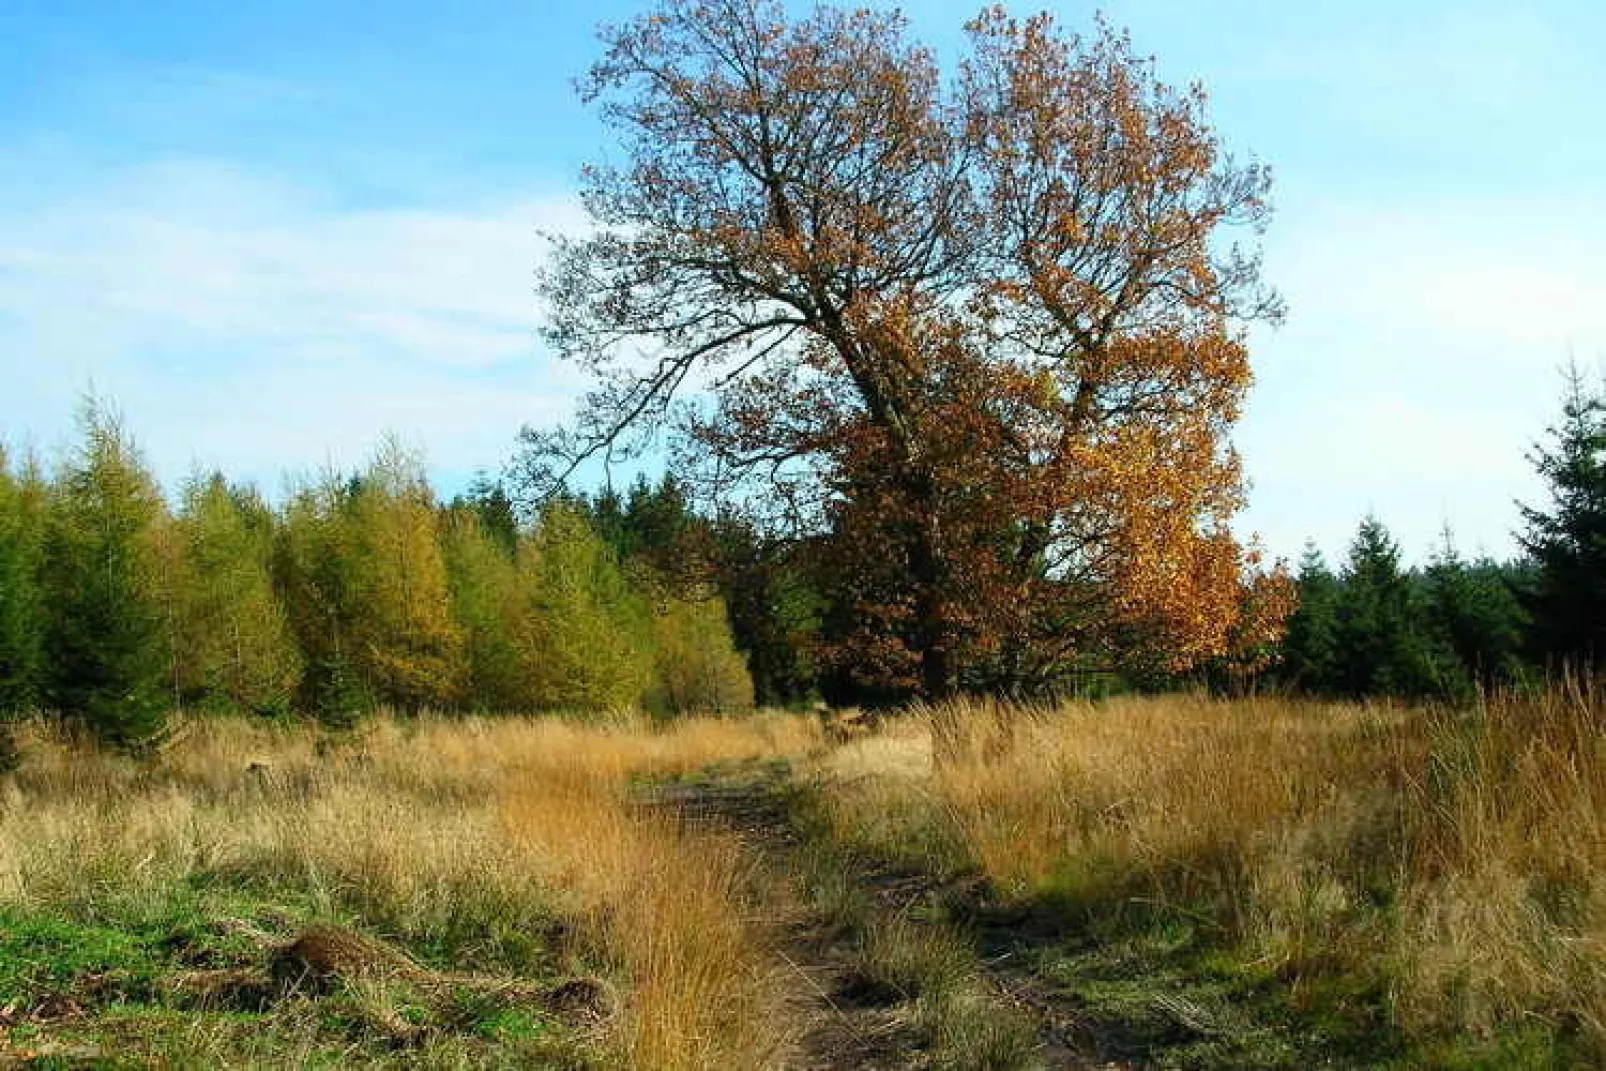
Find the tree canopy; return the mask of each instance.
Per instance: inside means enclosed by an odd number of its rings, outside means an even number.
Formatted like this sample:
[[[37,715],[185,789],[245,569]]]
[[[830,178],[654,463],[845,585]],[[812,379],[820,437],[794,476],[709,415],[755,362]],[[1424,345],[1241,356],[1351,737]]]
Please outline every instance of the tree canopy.
[[[1048,685],[1067,667],[1139,656],[1177,670],[1224,652],[1233,640],[1253,559],[1227,529],[1243,498],[1239,465],[1227,438],[1250,380],[1243,325],[1281,315],[1277,296],[1262,284],[1257,256],[1227,240],[1229,227],[1258,232],[1268,218],[1268,171],[1225,154],[1206,120],[1203,91],[1166,86],[1124,35],[1101,23],[1089,39],[1065,33],[1046,15],[1021,22],[992,7],[968,25],[970,50],[949,77],[895,14],[825,8],[795,21],[773,0],[665,0],[651,14],[606,32],[607,51],[583,85],[623,143],[624,163],[587,168],[584,194],[594,233],[559,241],[542,281],[554,349],[595,373],[597,385],[569,428],[525,434],[530,482],[558,480],[589,455],[628,456],[673,427],[679,464],[698,493],[741,506],[772,531],[830,537],[836,601],[849,618],[825,656],[865,683],[939,696],[965,684],[1017,689]]]

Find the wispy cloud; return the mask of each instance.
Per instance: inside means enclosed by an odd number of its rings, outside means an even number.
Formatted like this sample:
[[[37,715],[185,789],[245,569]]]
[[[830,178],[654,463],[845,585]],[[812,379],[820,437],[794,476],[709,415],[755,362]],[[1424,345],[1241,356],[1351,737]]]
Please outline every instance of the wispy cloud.
[[[547,359],[538,344],[533,274],[542,250],[538,232],[577,227],[580,213],[568,196],[511,198],[481,207],[446,210],[342,209],[303,189],[213,161],[187,160],[129,169],[50,203],[46,211],[0,218],[0,356],[8,386],[0,400],[4,433],[50,443],[62,436],[78,393],[90,383],[119,402],[164,478],[173,479],[193,463],[216,464],[274,485],[281,470],[356,461],[377,436],[392,428],[423,440],[438,471],[456,473],[504,461],[519,424],[561,416],[577,386],[571,374]]]
[[[213,161],[186,160],[124,170],[93,186],[51,199],[46,210],[0,217],[0,433],[50,446],[65,436],[78,392],[90,384],[119,401],[165,479],[175,480],[196,464],[217,465],[275,488],[284,471],[354,464],[387,429],[421,442],[445,483],[506,460],[519,425],[561,419],[582,385],[575,372],[542,353],[532,275],[543,252],[537,231],[577,229],[583,218],[571,196],[526,196],[452,209],[350,209],[304,186]],[[1523,454],[1554,414],[1558,367],[1572,351],[1588,362],[1606,352],[1606,270],[1593,253],[1606,242],[1606,226],[1572,203],[1485,198],[1387,206],[1366,200],[1305,199],[1283,215],[1271,234],[1267,271],[1291,299],[1290,323],[1254,340],[1259,381],[1238,439],[1255,489],[1242,529],[1261,532],[1273,553],[1293,556],[1307,535],[1339,554],[1362,513],[1375,510],[1419,556],[1448,521],[1468,548],[1509,551],[1515,499],[1540,495]]]

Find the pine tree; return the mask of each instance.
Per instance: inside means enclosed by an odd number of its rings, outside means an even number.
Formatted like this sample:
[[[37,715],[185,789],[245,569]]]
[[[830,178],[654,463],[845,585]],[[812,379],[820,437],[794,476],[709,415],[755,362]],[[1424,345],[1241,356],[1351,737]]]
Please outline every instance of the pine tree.
[[[532,538],[521,547],[520,568],[530,583],[522,644],[533,704],[542,709],[597,711],[639,704],[652,678],[651,616],[645,598],[630,585],[613,552],[594,531],[582,511],[561,501],[544,509]]]
[[[612,548],[616,556],[623,560],[638,550],[634,536],[627,526],[624,501],[610,483],[590,497],[578,503],[586,508],[593,529],[602,540]]]
[[[463,632],[454,619],[435,503],[420,460],[390,438],[381,445],[349,503],[354,559],[352,571],[354,612],[351,616],[356,664],[377,698],[406,710],[450,706],[458,699],[463,677]]]
[[[719,585],[728,609],[736,646],[746,655],[758,703],[782,705],[802,700],[818,689],[818,670],[814,657],[826,601],[793,547],[768,544],[749,524],[728,516],[715,523]]]
[[[1307,542],[1296,577],[1298,608],[1288,621],[1283,646],[1282,678],[1298,690],[1320,694],[1338,690],[1338,612],[1341,595],[1340,582],[1328,567],[1320,551],[1313,542]]]
[[[653,619],[655,673],[648,706],[666,715],[703,711],[730,712],[751,709],[754,703],[754,687],[743,656],[735,649],[724,602],[713,597],[693,598],[671,597],[659,608]]]
[[[1537,446],[1529,458],[1549,486],[1550,508],[1520,507],[1527,530],[1518,537],[1536,567],[1535,586],[1528,605],[1534,620],[1535,654],[1553,662],[1606,665],[1606,395],[1590,389],[1577,365],[1567,368],[1561,421],[1549,430],[1550,444]]]
[[[527,592],[515,562],[518,532],[515,528],[513,545],[506,544],[502,532],[486,526],[477,510],[460,505],[448,510],[443,519],[443,547],[454,616],[464,632],[467,674],[464,692],[467,704],[482,710],[508,712],[531,707],[526,668],[518,644]]]
[[[1440,638],[1433,635],[1414,578],[1400,569],[1400,549],[1381,522],[1369,516],[1361,523],[1350,549],[1337,616],[1338,635],[1337,691],[1353,696],[1385,695],[1406,698],[1462,695],[1467,687],[1458,661]]]
[[[206,478],[194,477],[184,488],[180,513],[171,526],[179,562],[170,572],[179,580],[173,593],[176,685],[185,701],[221,708],[273,714],[287,710],[301,678],[301,659],[273,585],[271,567],[273,540],[270,515],[253,488],[231,488],[220,473]]]
[[[348,728],[373,708],[374,698],[357,671],[354,656],[356,619],[360,611],[356,598],[356,553],[351,501],[352,484],[329,471],[318,482],[295,489],[284,509],[275,544],[274,567],[275,579],[298,646],[304,658],[304,671],[297,699],[297,706],[334,728]]]
[[[464,493],[455,497],[449,508],[454,512],[468,512],[474,515],[481,530],[498,541],[509,556],[514,553],[520,533],[516,510],[503,482],[480,471],[473,479]]]
[[[39,583],[43,549],[46,487],[35,465],[28,460],[13,474],[6,452],[0,447],[0,720],[36,705],[41,697],[43,666],[42,637],[44,610]]]
[[[155,483],[116,416],[95,399],[87,400],[79,418],[82,441],[57,478],[46,533],[43,577],[49,610],[46,634],[49,698],[64,716],[81,719],[105,741],[137,751],[161,734],[169,699],[164,623],[155,583],[154,535],[166,512]]]
[[[418,458],[388,439],[362,473],[347,478],[327,473],[317,485],[298,490],[285,510],[276,562],[285,602],[307,663],[300,703],[333,724],[347,724],[379,702],[407,710],[456,705],[464,682],[463,631],[454,617],[437,507]]]
[[[581,498],[573,504],[587,512],[592,528],[612,549],[621,563],[640,563],[651,569],[656,581],[664,582],[682,591],[702,585],[709,579],[712,552],[711,525],[694,511],[683,486],[673,476],[665,474],[656,485],[640,474],[622,499],[610,486],[588,500]]]
[[[1527,675],[1522,653],[1528,619],[1516,595],[1517,581],[1511,570],[1487,558],[1469,562],[1461,557],[1447,528],[1440,545],[1423,573],[1424,594],[1433,628],[1459,659],[1466,680],[1487,686],[1514,683]]]
[[[22,760],[10,723],[16,716],[39,703],[42,683],[42,652],[41,637],[43,613],[39,576],[43,545],[44,486],[35,466],[28,461],[13,475],[6,452],[0,447],[0,776],[13,770]]]

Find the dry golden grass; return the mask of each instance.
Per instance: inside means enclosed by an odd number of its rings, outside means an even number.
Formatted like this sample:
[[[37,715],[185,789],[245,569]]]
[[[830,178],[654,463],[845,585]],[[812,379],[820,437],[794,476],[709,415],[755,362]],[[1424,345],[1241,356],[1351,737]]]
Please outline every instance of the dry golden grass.
[[[1277,700],[1222,702],[1187,696],[1034,710],[972,701],[929,710],[889,735],[851,743],[820,764],[832,787],[823,794],[837,836],[907,856],[938,872],[976,864],[1005,895],[1055,901],[1069,910],[1173,912],[1294,983],[1321,975],[1378,978],[1391,994],[1392,1012],[1407,1031],[1496,1031],[1534,1017],[1587,1034],[1606,1053],[1606,694],[1573,686],[1535,698],[1495,697],[1471,714]]]
[[[543,719],[381,719],[333,746],[311,731],[230,720],[196,721],[155,763],[141,765],[34,726],[24,733],[25,765],[0,788],[0,908],[76,913],[90,919],[157,917],[182,889],[205,885],[288,894],[333,918],[354,916],[376,933],[419,942],[466,933],[541,931],[562,919],[581,967],[607,973],[625,1003],[606,1040],[608,1062],[647,1068],[764,1067],[785,1058],[789,999],[765,918],[784,898],[760,887],[753,854],[729,835],[682,825],[634,800],[633,780],[689,773],[714,763],[806,755],[825,789],[814,794],[836,842],[902,858],[938,875],[979,868],[1002,894],[1075,912],[1182,917],[1224,948],[1295,987],[1324,978],[1372,980],[1392,1020],[1413,1036],[1494,1035],[1523,1022],[1581,1034],[1606,1056],[1606,694],[1572,686],[1532,698],[1493,698],[1471,713],[1265,700],[1226,703],[1190,696],[1029,709],[977,702],[924,710],[826,750],[818,722],[806,718],[688,719],[660,728],[627,717],[606,723]],[[895,971],[900,944],[865,944]]]
[[[743,720],[686,719],[661,730],[627,717],[606,725],[549,719],[377,720],[354,739],[319,753],[316,735],[304,729],[279,730],[235,720],[197,721],[152,765],[142,766],[35,727],[24,735],[26,761],[0,797],[0,906],[81,910],[88,915],[160,904],[186,883],[205,876],[285,887],[400,936],[422,937],[475,928],[541,926],[555,915],[571,923],[585,952],[613,972],[626,1008],[608,1043],[618,1061],[649,1068],[764,1066],[788,1040],[774,1028],[770,953],[743,906],[750,862],[732,839],[685,829],[631,801],[631,778],[682,773],[716,762],[800,753],[818,744],[818,728],[808,719],[761,715]]]

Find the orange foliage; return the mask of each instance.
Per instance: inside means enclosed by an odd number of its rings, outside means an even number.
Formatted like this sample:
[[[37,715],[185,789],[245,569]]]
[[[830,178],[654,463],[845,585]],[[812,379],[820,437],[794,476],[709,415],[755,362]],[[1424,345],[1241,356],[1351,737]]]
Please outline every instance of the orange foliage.
[[[1269,174],[1225,157],[1204,118],[1204,93],[1165,87],[1120,33],[1101,23],[1089,42],[1062,33],[1046,15],[1021,22],[991,8],[970,24],[971,52],[948,89],[929,50],[907,43],[900,16],[829,9],[790,23],[777,3],[665,1],[655,14],[616,31],[587,88],[628,142],[629,167],[588,171],[595,237],[561,243],[545,279],[555,347],[602,374],[577,427],[533,445],[569,462],[604,447],[618,455],[630,430],[671,415],[671,400],[688,382],[705,388],[712,402],[683,412],[684,459],[712,488],[829,538],[826,543],[838,604],[852,607],[854,626],[832,656],[867,682],[938,695],[965,684],[1017,690],[1048,686],[1067,668],[1137,658],[1175,671],[1229,652],[1242,634],[1277,627],[1277,599],[1246,600],[1254,564],[1227,527],[1243,500],[1240,467],[1227,438],[1251,379],[1243,324],[1280,315],[1278,297],[1261,285],[1257,257],[1221,243],[1222,227],[1265,223]],[[1266,621],[1249,626],[1243,612],[1251,603]]]

